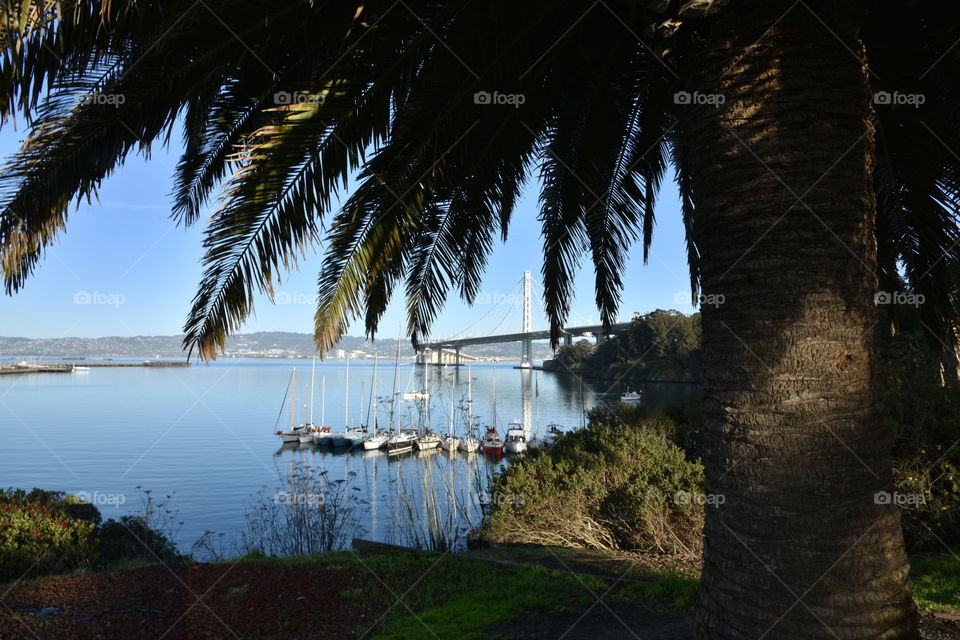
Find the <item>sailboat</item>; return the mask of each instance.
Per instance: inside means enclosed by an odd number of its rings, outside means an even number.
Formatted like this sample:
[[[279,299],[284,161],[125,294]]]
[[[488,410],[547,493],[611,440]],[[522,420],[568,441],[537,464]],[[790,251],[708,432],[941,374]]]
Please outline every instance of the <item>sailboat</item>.
[[[459,449],[460,441],[455,434],[455,410],[454,389],[453,382],[451,385],[451,397],[449,423],[449,430],[441,442],[443,449],[449,452],[455,452]]]
[[[492,403],[493,425],[487,428],[482,444],[482,450],[487,454],[497,456],[502,455],[504,447],[504,442],[499,436],[496,427],[497,420],[496,407],[496,367],[494,366],[492,382]]]
[[[391,435],[388,439],[386,443],[388,454],[398,454],[412,450],[417,438],[417,432],[409,429],[395,429],[396,421],[396,406],[398,393],[397,386],[397,381],[399,369],[399,359],[400,337],[398,332],[397,345],[397,352],[395,358],[394,378],[390,409],[390,431]]]
[[[435,450],[440,447],[441,441],[441,436],[433,430],[429,423],[429,407],[422,403],[419,411],[420,433],[416,440],[416,448],[419,450]],[[424,414],[427,413],[426,425],[424,428]]]
[[[350,426],[349,411],[349,396],[350,378],[349,374],[350,368],[350,360],[348,357],[347,364],[345,382],[345,399],[344,403],[345,419],[344,423],[345,427],[344,436],[348,442],[348,446],[360,446],[368,434],[366,427],[359,425],[352,427]]]
[[[484,453],[492,455],[502,455],[504,447],[504,442],[499,436],[495,427],[488,427],[482,443],[482,449]]]
[[[537,448],[542,446],[545,444],[541,436],[540,408],[539,401],[539,382],[535,373],[535,381],[534,386],[535,390],[536,416],[536,432],[530,439],[527,444],[528,448]]]
[[[279,420],[283,410],[283,405],[285,404],[287,395],[290,391],[291,387],[293,388],[293,395],[291,396],[290,419],[290,428],[286,432],[278,429],[273,432],[285,443],[289,443],[298,442],[302,431],[300,427],[295,427],[295,401],[296,379],[296,369],[294,368],[292,374],[291,380],[288,385],[281,408],[280,414],[278,414],[277,423],[279,425]]]
[[[466,417],[466,422],[467,428],[465,438],[459,442],[459,449],[468,453],[476,452],[480,447],[481,443],[474,433],[472,409],[472,378],[471,365],[468,364],[468,393]]]
[[[321,446],[326,444],[331,430],[329,426],[317,426],[314,422],[315,375],[316,365],[316,358],[314,355],[311,371],[310,398],[310,412],[309,429],[313,444]],[[323,415],[320,421],[323,422]]]
[[[385,448],[387,441],[391,435],[389,430],[378,428],[377,409],[374,403],[376,385],[377,381],[378,359],[375,353],[374,369],[367,414],[367,424],[370,425],[370,414],[372,409],[374,415],[372,431],[364,438],[362,447],[366,451],[370,451]]]

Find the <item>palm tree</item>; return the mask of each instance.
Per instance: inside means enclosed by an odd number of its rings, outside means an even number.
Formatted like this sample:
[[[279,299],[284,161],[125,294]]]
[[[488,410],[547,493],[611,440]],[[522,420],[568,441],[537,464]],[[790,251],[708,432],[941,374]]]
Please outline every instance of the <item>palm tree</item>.
[[[708,510],[699,638],[916,638],[916,624],[896,506],[876,497],[892,492],[889,431],[883,421],[877,374],[878,294],[902,285],[925,297],[922,316],[929,335],[950,354],[955,349],[958,258],[958,49],[952,15],[927,3],[727,0],[555,2],[364,2],[177,0],[47,2],[7,14],[0,74],[2,115],[30,121],[30,135],[0,178],[0,257],[7,293],[16,292],[65,224],[70,203],[90,195],[129,153],[168,139],[182,121],[184,153],[177,170],[173,212],[185,225],[196,222],[219,186],[225,199],[206,230],[206,269],[185,326],[185,346],[210,359],[249,314],[256,292],[271,294],[276,276],[322,240],[325,251],[315,332],[318,348],[328,349],[358,317],[371,334],[398,285],[405,289],[409,329],[415,343],[425,335],[451,289],[472,301],[496,236],[506,235],[516,199],[528,182],[539,180],[547,310],[555,339],[565,320],[573,273],[587,253],[596,275],[596,302],[605,324],[616,318],[628,246],[652,241],[656,195],[670,165],[681,193],[692,287],[725,302],[703,308],[707,492],[725,494],[724,506]]]

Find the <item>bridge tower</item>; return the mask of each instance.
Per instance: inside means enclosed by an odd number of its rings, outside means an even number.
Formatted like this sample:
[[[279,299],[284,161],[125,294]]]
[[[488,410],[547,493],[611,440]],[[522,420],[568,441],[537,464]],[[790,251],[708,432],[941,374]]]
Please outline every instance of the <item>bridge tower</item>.
[[[522,332],[529,334],[532,330],[531,289],[531,272],[528,270],[523,273],[523,325]],[[532,340],[528,338],[522,339],[521,368],[532,368]]]

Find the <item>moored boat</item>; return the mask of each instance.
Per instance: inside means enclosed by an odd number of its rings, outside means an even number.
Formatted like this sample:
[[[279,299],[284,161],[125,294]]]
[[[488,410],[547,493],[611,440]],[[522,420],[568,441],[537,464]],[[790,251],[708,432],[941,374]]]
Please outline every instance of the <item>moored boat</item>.
[[[443,449],[449,452],[454,452],[458,450],[460,446],[460,440],[455,436],[451,434],[446,434],[442,440],[442,445]]]
[[[441,443],[441,436],[432,430],[427,430],[416,439],[416,446],[418,450],[437,449]]]
[[[391,431],[384,429],[380,429],[375,433],[366,437],[363,441],[363,449],[367,451],[380,449],[385,447],[391,436]]]
[[[416,431],[404,429],[389,438],[386,444],[388,453],[393,454],[412,450],[417,439]]]
[[[481,447],[481,441],[472,435],[467,435],[464,439],[460,440],[459,445],[460,450],[469,453],[475,452]]]
[[[508,424],[506,437],[504,445],[507,452],[514,453],[521,453],[527,450],[527,443],[526,432],[522,424],[516,421]]]
[[[544,438],[544,444],[553,444],[557,439],[563,435],[564,431],[563,425],[552,423],[547,426],[547,432]]]
[[[489,427],[487,430],[481,446],[484,453],[492,455],[500,455],[503,453],[504,443],[494,427]]]

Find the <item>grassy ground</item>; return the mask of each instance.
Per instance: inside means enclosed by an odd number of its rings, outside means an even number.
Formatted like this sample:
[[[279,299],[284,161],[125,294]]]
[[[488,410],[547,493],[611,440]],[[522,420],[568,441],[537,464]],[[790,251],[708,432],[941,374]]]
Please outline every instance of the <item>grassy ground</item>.
[[[355,591],[357,596],[381,598],[393,604],[379,619],[365,621],[356,628],[357,635],[385,640],[441,637],[462,640],[486,638],[485,629],[498,623],[511,620],[528,611],[565,613],[592,601],[589,590],[605,590],[605,580],[592,577],[579,578],[568,572],[559,572],[543,568],[500,565],[457,556],[412,552],[381,554],[358,554],[347,552],[318,556],[283,559],[244,558],[245,562],[279,562],[286,565],[313,564],[329,569],[351,569],[357,571],[364,581]]]
[[[513,564],[512,553],[502,554],[511,558],[508,564],[452,555],[412,552],[360,554],[345,552],[278,560],[254,557],[243,558],[243,562],[267,562],[287,565],[312,564],[328,569],[351,569],[363,576],[364,583],[356,589],[356,594],[388,601],[393,605],[378,619],[365,621],[356,628],[357,635],[383,640],[448,638],[458,640],[471,640],[490,637],[486,629],[516,619],[526,613],[568,614],[581,612],[595,600],[594,594],[605,594],[604,601],[610,604],[641,601],[657,609],[673,607],[688,609],[696,604],[698,581],[670,568],[651,573],[649,568],[634,566],[624,574],[623,565],[616,565],[607,557],[606,569],[619,569],[614,573],[599,570],[596,555],[583,556],[557,550],[562,566],[556,569],[525,562]],[[535,559],[535,554],[521,553],[526,558]]]
[[[389,640],[505,638],[550,625],[575,626],[591,607],[601,614],[604,608],[617,610],[601,634],[619,632],[619,616],[645,616],[643,623],[662,618],[668,626],[691,617],[699,586],[698,571],[689,564],[663,558],[560,549],[506,548],[466,556],[413,552],[345,552],[281,559],[250,556],[222,564],[222,571],[211,565],[185,566],[182,572],[187,580],[192,572],[208,572],[209,595],[204,602],[220,617],[230,616],[239,629],[251,628],[250,607],[266,612],[259,628],[276,630],[275,638],[302,637],[305,629],[325,629],[329,637],[362,637]],[[12,589],[9,617],[0,614],[0,637],[6,632],[36,627],[45,638],[56,629],[56,615],[75,634],[95,631],[71,622],[80,614],[117,610],[117,603],[84,601],[73,607],[63,599],[69,585],[77,581],[79,590],[93,591],[151,568],[36,579]],[[960,613],[960,557],[942,555],[914,557],[912,574],[917,604],[924,612]],[[174,621],[192,603],[189,599],[176,605],[162,602],[167,592],[181,585],[171,578],[171,583],[143,595],[142,610],[160,609]],[[193,606],[192,627],[176,626],[169,637],[176,638],[189,629],[217,630],[218,620],[205,620],[203,607]],[[323,608],[296,596],[327,584]],[[286,618],[264,604],[282,591],[290,610]],[[35,612],[51,605],[63,609],[39,626]],[[283,618],[305,623],[303,629],[284,626]],[[350,616],[328,619],[328,612],[354,611]],[[207,593],[208,585],[201,580],[195,587],[196,593]],[[125,622],[116,618],[112,630],[120,632]],[[131,626],[129,637],[139,637],[136,624]],[[157,572],[156,579],[170,578],[166,570]],[[683,633],[655,637],[684,638]],[[342,627],[332,636],[334,621]],[[600,595],[605,607],[596,606]]]
[[[922,611],[941,612],[960,615],[960,556],[942,554],[917,556],[911,558],[911,578],[913,582],[915,602]]]

